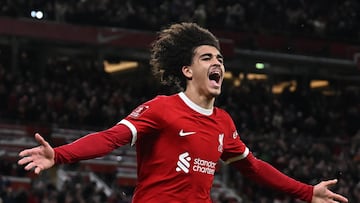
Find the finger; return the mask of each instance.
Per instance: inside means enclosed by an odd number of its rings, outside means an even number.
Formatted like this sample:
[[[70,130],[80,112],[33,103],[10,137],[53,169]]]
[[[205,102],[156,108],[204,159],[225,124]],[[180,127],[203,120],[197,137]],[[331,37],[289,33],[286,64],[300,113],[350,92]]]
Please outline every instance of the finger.
[[[36,174],[40,174],[40,173],[42,170],[39,166],[35,168],[34,173]]]
[[[28,163],[31,162],[31,158],[29,157],[24,157],[22,158],[18,161],[19,166],[20,165],[23,165]]]
[[[330,191],[331,200],[332,199],[336,202],[348,202],[348,199],[341,195]],[[339,181],[337,179],[333,179],[333,180],[324,181],[324,185],[327,187],[334,185]]]
[[[45,141],[42,136],[38,133],[36,133],[35,136],[35,140],[41,145],[45,146],[45,147],[49,146],[48,142]],[[36,149],[34,148],[30,149],[26,149],[20,152],[19,155],[21,157],[29,156],[33,153],[33,149]]]
[[[327,187],[334,185],[339,181],[337,179],[333,179],[331,180],[323,181],[324,185]]]
[[[40,144],[46,147],[49,146],[48,142],[46,142],[44,138],[38,133],[36,133],[35,136],[36,141]]]
[[[26,170],[30,170],[34,168],[36,166],[34,162],[31,162],[25,166],[24,169]]]
[[[19,153],[20,158],[21,157],[25,157],[31,155],[31,149],[27,149],[22,151]]]
[[[336,200],[336,202],[348,202],[348,199],[341,195],[334,193],[333,192],[332,199]]]

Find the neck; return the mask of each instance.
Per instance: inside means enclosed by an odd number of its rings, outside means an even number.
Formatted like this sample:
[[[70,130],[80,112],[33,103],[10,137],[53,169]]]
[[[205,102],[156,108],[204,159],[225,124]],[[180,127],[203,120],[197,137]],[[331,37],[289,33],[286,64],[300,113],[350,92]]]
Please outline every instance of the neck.
[[[190,100],[199,106],[205,109],[212,109],[214,107],[215,97],[213,96],[208,96],[196,93],[186,90],[184,93]]]

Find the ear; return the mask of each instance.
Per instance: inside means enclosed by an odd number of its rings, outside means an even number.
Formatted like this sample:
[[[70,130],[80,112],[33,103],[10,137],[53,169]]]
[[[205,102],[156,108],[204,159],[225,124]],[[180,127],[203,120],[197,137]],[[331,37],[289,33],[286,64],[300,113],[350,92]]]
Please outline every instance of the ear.
[[[192,77],[192,71],[189,66],[183,66],[182,69],[182,71],[184,75],[186,78],[191,79]]]

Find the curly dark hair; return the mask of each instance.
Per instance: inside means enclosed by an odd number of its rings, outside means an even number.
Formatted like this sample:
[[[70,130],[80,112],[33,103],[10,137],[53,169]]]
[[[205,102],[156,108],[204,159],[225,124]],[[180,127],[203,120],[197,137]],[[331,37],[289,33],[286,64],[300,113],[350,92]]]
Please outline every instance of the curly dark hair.
[[[209,45],[215,47],[220,50],[219,40],[208,30],[199,26],[194,23],[183,23],[174,24],[167,28],[160,31],[158,39],[152,43],[150,63],[152,66],[152,70],[155,76],[159,76],[163,85],[174,86],[180,90],[184,90],[186,86],[186,79],[181,70],[182,66],[191,65],[194,54],[194,50],[199,46],[204,45]]]

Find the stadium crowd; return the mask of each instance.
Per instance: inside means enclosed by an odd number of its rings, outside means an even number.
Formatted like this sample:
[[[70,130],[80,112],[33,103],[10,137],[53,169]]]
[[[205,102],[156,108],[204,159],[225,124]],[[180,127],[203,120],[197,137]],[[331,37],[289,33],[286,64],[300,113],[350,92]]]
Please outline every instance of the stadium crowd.
[[[255,0],[251,1],[241,0],[208,1],[202,0],[195,1],[191,0],[154,0],[150,1],[142,0],[128,0],[124,1],[108,0],[101,1],[89,0],[76,1],[56,0],[32,0],[28,1],[14,0],[0,2],[0,15],[3,16],[31,18],[31,11],[43,11],[43,19],[78,24],[141,29],[157,31],[162,26],[172,22],[187,21],[195,22],[210,29],[267,33],[278,33],[286,35],[333,39],[344,41],[359,42],[360,31],[358,26],[360,9],[360,4],[357,0],[331,1],[275,0]]]
[[[334,93],[329,95],[323,94],[319,91],[305,90],[292,92],[288,89],[284,90],[282,94],[272,94],[270,81],[255,80],[243,80],[240,86],[232,86],[230,82],[225,84],[222,95],[217,99],[217,105],[227,110],[233,117],[243,140],[251,148],[255,155],[271,163],[278,168],[293,177],[309,183],[315,183],[324,179],[339,178],[340,182],[335,190],[347,196],[351,202],[358,202],[360,198],[360,180],[358,175],[360,171],[360,131],[359,127],[360,119],[360,94],[359,90],[340,85],[334,87]],[[143,101],[153,97],[156,93],[161,92],[161,87],[156,84],[146,71],[137,75],[136,79],[107,74],[99,69],[97,63],[74,61],[65,63],[48,59],[45,69],[41,72],[31,67],[31,60],[27,60],[24,53],[20,72],[14,73],[5,66],[0,66],[0,117],[3,122],[12,122],[21,124],[32,123],[61,126],[72,128],[95,129],[102,129],[113,125],[126,115],[135,107]],[[35,191],[11,191],[15,198],[29,198],[34,195],[46,202],[68,202],[65,197],[80,198],[74,202],[104,202],[101,194],[93,192],[91,196],[94,200],[84,200],[92,183],[84,184],[69,183],[73,188],[61,191],[56,191],[53,186],[45,181],[38,184],[34,189],[41,186],[41,195]],[[246,202],[294,202],[287,197],[257,185],[246,180],[239,173],[228,170],[231,185]],[[14,163],[1,163],[5,173],[16,174],[20,176],[27,175]],[[10,197],[5,182],[1,187],[1,198]],[[49,195],[57,200],[45,200]],[[228,201],[224,199],[221,203]]]

